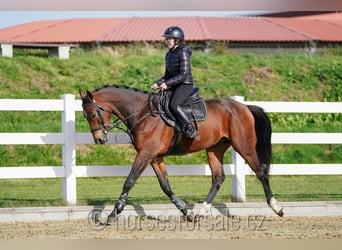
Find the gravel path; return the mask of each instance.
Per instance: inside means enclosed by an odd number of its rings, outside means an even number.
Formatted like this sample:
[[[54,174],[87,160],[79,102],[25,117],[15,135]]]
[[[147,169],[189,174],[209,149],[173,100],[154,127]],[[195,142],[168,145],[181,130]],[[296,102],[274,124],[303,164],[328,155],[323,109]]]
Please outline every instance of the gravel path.
[[[102,228],[89,224],[87,220],[52,221],[40,222],[30,222],[0,223],[0,239],[342,239],[342,216],[316,217],[258,217],[252,216],[250,217],[218,217],[201,219],[197,224],[184,221],[182,218],[168,218],[169,220],[141,217],[133,217],[126,219],[121,219],[113,225]]]

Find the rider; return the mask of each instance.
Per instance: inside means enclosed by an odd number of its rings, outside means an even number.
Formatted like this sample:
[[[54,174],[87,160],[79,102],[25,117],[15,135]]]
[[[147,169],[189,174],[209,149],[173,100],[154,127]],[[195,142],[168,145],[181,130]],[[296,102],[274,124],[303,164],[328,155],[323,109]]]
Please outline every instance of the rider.
[[[198,136],[198,133],[189,120],[181,106],[181,105],[185,100],[193,91],[193,81],[190,64],[190,59],[192,52],[191,48],[184,44],[184,32],[179,26],[172,26],[167,28],[162,36],[165,37],[165,42],[169,50],[166,55],[165,60],[166,64],[164,76],[153,83],[152,88],[164,90],[168,89],[173,92],[170,102],[170,108],[177,120],[181,123],[183,132],[187,138],[194,138]]]

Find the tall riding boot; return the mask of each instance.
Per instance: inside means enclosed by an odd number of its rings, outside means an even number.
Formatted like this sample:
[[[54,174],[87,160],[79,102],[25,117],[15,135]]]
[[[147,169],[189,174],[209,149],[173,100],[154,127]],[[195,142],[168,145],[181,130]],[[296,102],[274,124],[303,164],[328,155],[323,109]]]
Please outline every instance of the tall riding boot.
[[[177,106],[177,113],[176,115],[179,122],[180,120],[181,126],[182,124],[182,129],[186,137],[190,138],[194,138],[198,136],[198,133],[191,123],[181,107],[179,106]]]

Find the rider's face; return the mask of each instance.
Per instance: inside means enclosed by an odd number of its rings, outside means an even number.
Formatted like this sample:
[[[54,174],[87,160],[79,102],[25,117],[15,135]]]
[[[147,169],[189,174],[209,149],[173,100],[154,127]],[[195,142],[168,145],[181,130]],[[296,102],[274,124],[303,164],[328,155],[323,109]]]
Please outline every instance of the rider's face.
[[[175,39],[171,37],[165,37],[165,43],[169,49],[173,48],[175,44]]]

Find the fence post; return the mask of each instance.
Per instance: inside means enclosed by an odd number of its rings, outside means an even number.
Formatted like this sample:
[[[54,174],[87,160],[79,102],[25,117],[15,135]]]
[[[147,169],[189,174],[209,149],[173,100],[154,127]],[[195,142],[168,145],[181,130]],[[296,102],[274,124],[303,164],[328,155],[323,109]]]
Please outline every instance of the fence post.
[[[75,205],[77,201],[76,188],[76,140],[75,117],[75,96],[70,94],[62,95],[64,102],[64,110],[62,114],[62,132],[64,135],[64,143],[62,147],[62,157],[63,165],[65,169],[65,176],[63,179],[63,200],[69,205]]]
[[[245,174],[243,170],[243,167],[245,163],[244,159],[232,148],[231,152],[232,160],[234,167],[234,173],[232,177],[232,200],[236,202],[243,202],[246,200],[245,181]],[[240,102],[244,102],[244,97],[240,96],[233,96],[232,99],[233,99]]]
[[[5,57],[13,57],[13,45],[11,44],[1,44],[2,56]]]

